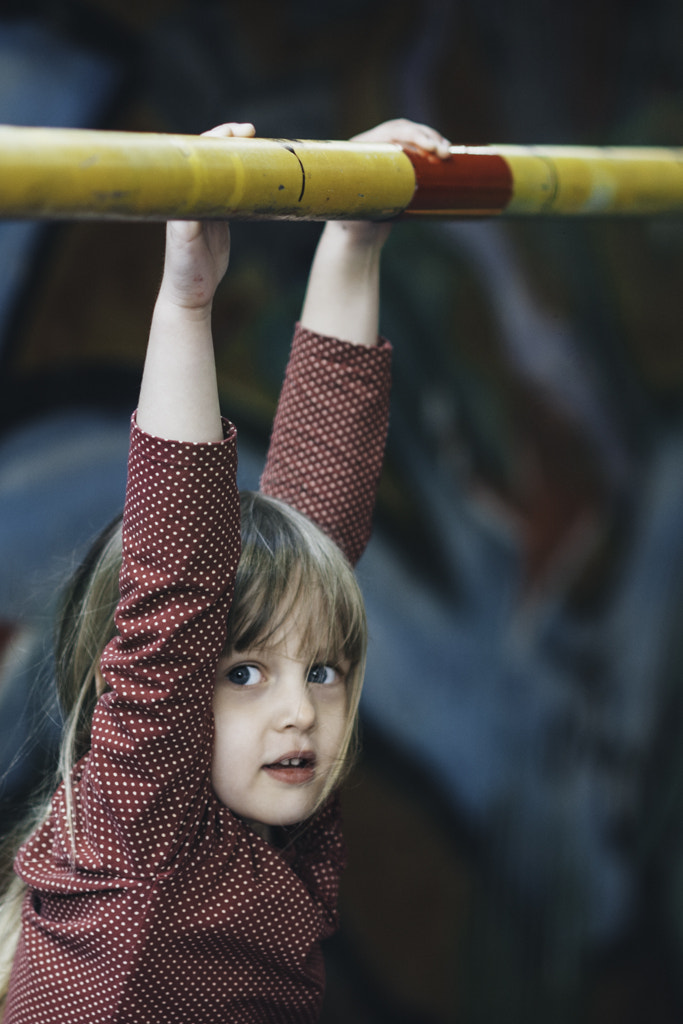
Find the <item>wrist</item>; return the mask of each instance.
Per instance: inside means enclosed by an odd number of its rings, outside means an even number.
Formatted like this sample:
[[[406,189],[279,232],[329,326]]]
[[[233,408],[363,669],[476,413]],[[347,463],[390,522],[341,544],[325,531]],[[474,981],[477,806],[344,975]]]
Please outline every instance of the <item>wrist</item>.
[[[315,254],[315,264],[319,267],[325,268],[327,274],[334,275],[337,286],[343,290],[359,289],[361,293],[365,291],[366,285],[379,274],[383,244],[383,239],[375,232],[364,232],[365,225],[347,222],[328,222],[322,234]]]
[[[359,221],[331,221],[326,223],[321,240],[324,244],[328,244],[350,255],[354,253],[379,256],[388,237],[391,229],[391,224],[387,222]]]
[[[163,283],[155,302],[154,313],[154,319],[176,324],[183,323],[194,325],[211,322],[213,300],[199,303],[189,303],[181,297],[176,295],[170,289],[164,288]]]
[[[381,245],[375,237],[366,238],[366,244],[359,244],[358,236],[345,230],[341,222],[330,222],[326,226],[315,254],[301,316],[301,325],[319,334],[335,337],[352,343],[370,347],[378,342],[379,290]]]

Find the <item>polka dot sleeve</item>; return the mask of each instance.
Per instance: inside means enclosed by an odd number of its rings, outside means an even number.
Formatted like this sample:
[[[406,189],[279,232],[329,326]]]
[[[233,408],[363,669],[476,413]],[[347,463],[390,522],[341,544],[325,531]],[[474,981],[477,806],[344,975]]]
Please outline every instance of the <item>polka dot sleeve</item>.
[[[356,564],[369,540],[376,490],[381,469],[389,415],[390,371],[391,348],[386,341],[371,349],[315,334],[298,325],[276,415],[266,466],[261,481],[263,491],[292,505],[319,525],[343,550],[352,564]]]
[[[216,663],[224,642],[226,621],[240,549],[239,518],[234,427],[227,425],[224,443],[190,444],[167,441],[146,435],[133,423],[124,519],[120,601],[115,618],[119,635],[106,649],[100,665],[109,690],[99,702],[93,721],[91,751],[78,792],[80,821],[86,828],[85,859],[90,849],[97,862],[87,867],[121,872],[124,860],[146,871],[170,858],[194,819],[187,802],[197,802],[206,788],[213,733],[211,705]]]

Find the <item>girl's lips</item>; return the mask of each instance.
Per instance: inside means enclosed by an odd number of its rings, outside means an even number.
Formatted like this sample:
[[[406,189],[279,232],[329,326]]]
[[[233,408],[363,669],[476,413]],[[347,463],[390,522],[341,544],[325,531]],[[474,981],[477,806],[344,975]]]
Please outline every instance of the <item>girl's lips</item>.
[[[263,766],[263,770],[272,778],[286,784],[299,785],[311,782],[315,774],[315,762],[314,755],[309,752],[301,752],[285,756],[277,762]]]

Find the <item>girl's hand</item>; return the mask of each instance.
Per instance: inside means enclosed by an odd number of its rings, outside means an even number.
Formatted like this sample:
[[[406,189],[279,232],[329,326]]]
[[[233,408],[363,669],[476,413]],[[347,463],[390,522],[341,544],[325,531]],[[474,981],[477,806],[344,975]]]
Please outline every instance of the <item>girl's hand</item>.
[[[377,143],[392,143],[433,154],[442,159],[447,159],[450,154],[450,141],[429,126],[403,119],[394,119],[354,136],[350,141]],[[359,244],[382,246],[388,237],[391,229],[391,224],[387,222],[356,221],[338,222],[349,238]]]
[[[172,221],[167,224],[164,274],[159,295],[161,301],[193,315],[210,313],[214,294],[227,269],[230,251],[230,229],[227,221],[214,220],[201,222],[189,221]],[[254,125],[247,123],[226,123],[204,133],[204,136],[249,138],[255,135]]]
[[[435,154],[442,159],[446,159],[450,154],[450,142],[436,130],[428,126],[405,119],[395,119],[383,123],[353,137],[350,141],[386,143],[394,143],[404,146],[413,146],[426,152]]]
[[[306,329],[368,347],[377,344],[379,320],[379,298],[381,250],[391,230],[390,222],[354,221],[330,221],[325,225],[314,257],[300,322]],[[411,146],[445,160],[450,154],[450,142],[432,128],[403,119],[386,122],[355,137],[351,141],[378,143],[396,143],[405,147]]]
[[[164,274],[152,317],[137,414],[138,426],[151,434],[173,440],[196,442],[220,441],[223,436],[217,385],[211,323],[211,309],[215,291],[227,268],[230,250],[230,231],[226,221],[187,222],[177,221],[168,223]],[[223,124],[204,134],[219,137],[250,137],[254,135],[253,124]]]

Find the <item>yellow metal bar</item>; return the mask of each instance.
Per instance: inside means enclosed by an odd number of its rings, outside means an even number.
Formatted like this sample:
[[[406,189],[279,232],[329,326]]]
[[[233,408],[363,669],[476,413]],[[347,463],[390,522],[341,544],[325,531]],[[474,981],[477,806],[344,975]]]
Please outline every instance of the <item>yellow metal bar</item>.
[[[513,181],[513,194],[505,212],[509,214],[534,215],[599,215],[606,214],[638,216],[683,213],[683,148],[614,147],[610,148],[558,146],[535,147],[495,146],[489,150],[502,156],[510,168]]]
[[[0,218],[72,219],[76,218],[165,220],[171,218],[300,219],[304,220],[475,217],[501,215],[542,216],[634,215],[669,215],[683,213],[683,149],[516,146],[453,147],[448,161],[392,145],[340,142],[248,139],[0,126]]]
[[[409,161],[398,146],[205,137],[98,131],[0,126],[0,216],[7,218],[105,218],[148,219],[232,217],[272,219],[376,219],[396,216],[406,207],[415,190],[415,174]]]

